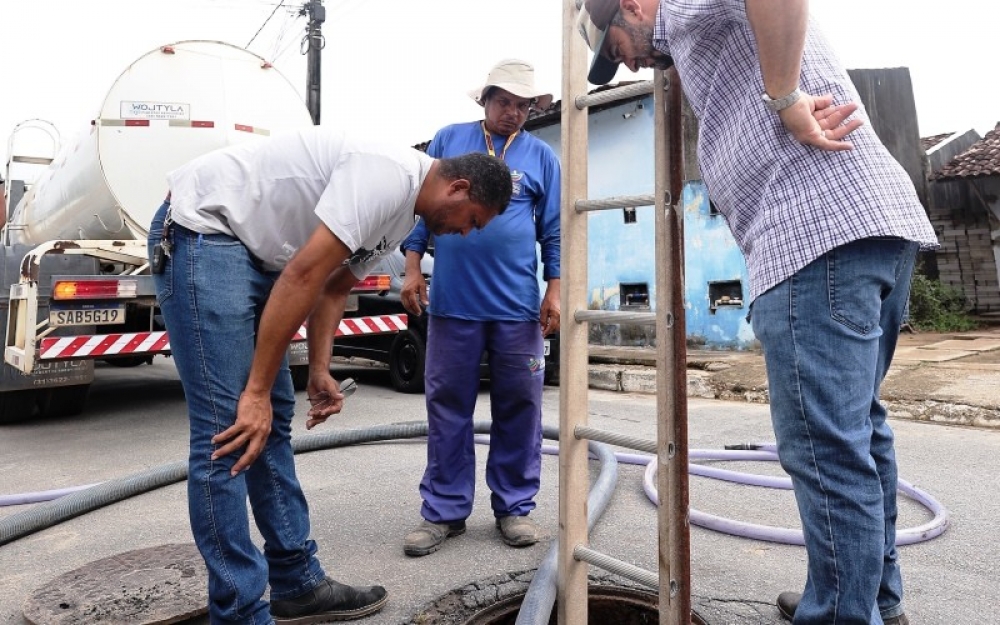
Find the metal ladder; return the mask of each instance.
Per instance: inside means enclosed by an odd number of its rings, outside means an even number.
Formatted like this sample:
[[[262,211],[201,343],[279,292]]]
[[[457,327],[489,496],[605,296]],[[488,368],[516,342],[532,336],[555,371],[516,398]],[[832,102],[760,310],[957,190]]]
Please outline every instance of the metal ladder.
[[[675,69],[656,73],[655,80],[586,95],[589,52],[575,28],[579,0],[565,0],[563,15],[563,102],[561,123],[562,199],[562,270],[561,299],[565,311],[561,340],[559,492],[558,621],[559,625],[585,625],[588,621],[588,564],[659,590],[659,624],[679,625],[691,622],[691,609],[686,370],[686,342],[683,277],[683,212],[679,208],[683,174],[680,82]],[[659,571],[653,573],[589,548],[587,524],[588,466],[588,439],[657,454]],[[588,427],[588,322],[655,324],[657,341],[657,443]],[[589,211],[655,205],[656,314],[587,310],[587,252]],[[590,107],[652,92],[654,101],[655,182],[653,194],[588,200],[588,111]]]

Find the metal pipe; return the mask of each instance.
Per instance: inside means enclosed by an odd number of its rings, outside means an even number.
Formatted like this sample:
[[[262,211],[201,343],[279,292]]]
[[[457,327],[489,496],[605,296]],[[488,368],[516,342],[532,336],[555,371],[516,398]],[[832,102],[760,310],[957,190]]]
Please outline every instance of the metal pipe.
[[[654,92],[654,81],[643,81],[626,85],[600,90],[595,93],[578,96],[574,100],[575,107],[579,110],[589,109],[589,108],[622,100],[649,94]],[[584,67],[584,76],[586,73],[586,67]]]

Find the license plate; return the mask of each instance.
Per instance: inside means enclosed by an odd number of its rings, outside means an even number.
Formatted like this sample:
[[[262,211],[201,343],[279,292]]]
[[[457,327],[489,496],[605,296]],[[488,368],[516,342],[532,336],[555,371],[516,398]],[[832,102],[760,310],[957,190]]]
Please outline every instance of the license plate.
[[[69,309],[50,309],[49,316],[49,324],[55,326],[105,325],[125,323],[125,305],[116,305]]]
[[[550,340],[545,339],[547,340],[544,340],[544,356],[549,356],[551,351],[551,345]]]

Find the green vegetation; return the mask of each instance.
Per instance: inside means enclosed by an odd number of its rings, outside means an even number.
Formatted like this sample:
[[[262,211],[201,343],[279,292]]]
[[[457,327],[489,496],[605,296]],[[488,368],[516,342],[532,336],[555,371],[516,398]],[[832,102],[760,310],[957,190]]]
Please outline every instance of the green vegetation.
[[[968,308],[967,300],[959,289],[945,285],[936,280],[932,280],[915,271],[912,283],[909,306],[909,323],[918,330],[933,332],[957,332],[975,330],[980,325],[967,312]]]

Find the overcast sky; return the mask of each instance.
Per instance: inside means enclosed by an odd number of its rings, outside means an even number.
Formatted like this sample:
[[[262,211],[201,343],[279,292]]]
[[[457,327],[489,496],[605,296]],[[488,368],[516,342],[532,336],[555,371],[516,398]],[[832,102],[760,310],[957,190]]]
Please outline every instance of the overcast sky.
[[[327,0],[326,45],[322,58],[322,123],[345,123],[374,137],[412,144],[429,139],[443,124],[479,118],[480,110],[466,95],[466,91],[481,84],[492,64],[504,57],[520,57],[535,64],[538,84],[560,97],[562,50],[562,1],[549,0]],[[88,125],[117,76],[134,60],[161,45],[187,39],[221,40],[250,50],[272,61],[300,91],[304,91],[306,60],[298,51],[306,21],[297,15],[300,4],[282,6],[261,0],[172,0],[168,2],[138,2],[134,0],[6,0],[0,9],[0,58],[3,68],[0,92],[0,154],[6,164],[7,139],[15,124],[30,117],[52,121],[67,140]],[[995,29],[1000,11],[993,2],[910,0],[813,0],[811,10],[849,68],[909,67],[913,81],[922,136],[973,128],[983,134],[1000,120],[1000,82],[996,72]],[[636,77],[622,69],[619,80]]]

